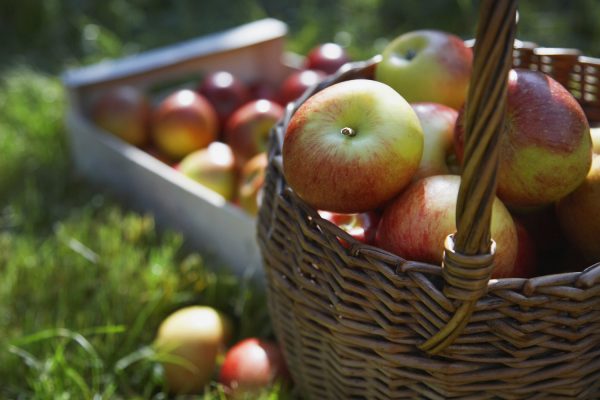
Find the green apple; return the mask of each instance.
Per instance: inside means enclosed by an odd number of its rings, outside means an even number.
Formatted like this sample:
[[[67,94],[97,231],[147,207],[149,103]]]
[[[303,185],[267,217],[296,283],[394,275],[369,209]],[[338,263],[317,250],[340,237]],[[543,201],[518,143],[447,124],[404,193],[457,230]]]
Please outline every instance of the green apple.
[[[472,68],[472,50],[465,45],[463,40],[456,36],[446,32],[433,30],[417,30],[400,35],[388,44],[382,52],[382,58],[375,70],[375,79],[389,85],[395,89],[409,102],[433,102],[443,104],[458,110],[464,103],[467,95]]]
[[[388,85],[373,80],[357,79],[334,84],[313,95],[302,104],[292,117],[286,131],[282,151],[284,175],[290,187],[307,203],[320,210],[344,213],[359,213],[375,209],[401,192],[411,180],[418,167],[423,151],[423,134],[418,118],[408,102]]]
[[[183,159],[177,168],[180,172],[222,196],[229,201],[233,201],[236,195],[237,177],[237,172],[233,153],[230,147],[226,144],[219,142],[212,142],[208,147],[192,152]]]

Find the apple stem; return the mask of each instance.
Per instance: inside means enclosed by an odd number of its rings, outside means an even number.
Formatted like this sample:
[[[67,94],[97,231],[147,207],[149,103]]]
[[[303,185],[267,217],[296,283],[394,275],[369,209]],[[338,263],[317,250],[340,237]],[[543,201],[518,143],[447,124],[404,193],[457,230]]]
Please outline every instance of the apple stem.
[[[406,53],[405,58],[410,61],[411,60],[417,55],[417,52],[415,50],[411,49],[409,49]]]
[[[346,136],[351,137],[352,137],[356,136],[356,132],[351,128],[347,127],[345,127],[341,129],[341,133]]]

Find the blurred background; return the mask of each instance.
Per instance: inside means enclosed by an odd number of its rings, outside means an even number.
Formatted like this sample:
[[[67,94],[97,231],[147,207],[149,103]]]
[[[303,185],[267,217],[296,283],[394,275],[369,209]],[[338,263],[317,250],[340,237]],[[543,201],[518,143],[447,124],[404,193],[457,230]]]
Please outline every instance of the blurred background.
[[[294,1],[272,0],[170,0],[0,0],[0,383],[0,399],[66,399],[165,398],[160,369],[150,346],[160,321],[172,311],[188,304],[209,304],[233,317],[235,339],[252,335],[267,336],[271,333],[263,295],[248,283],[206,267],[213,263],[212,259],[185,248],[181,236],[174,232],[158,232],[151,215],[140,215],[73,173],[63,120],[67,99],[59,77],[65,70],[168,45],[266,17],[274,17],[288,24],[287,50],[303,54],[318,43],[333,41],[346,46],[353,60],[368,58],[379,52],[391,39],[408,30],[431,28],[452,32],[466,39],[474,36],[477,20],[478,0],[314,0]],[[590,56],[600,57],[600,0],[521,0],[518,38],[551,47],[575,47]],[[216,386],[202,399],[223,398]],[[264,399],[284,398],[284,393],[276,390]]]

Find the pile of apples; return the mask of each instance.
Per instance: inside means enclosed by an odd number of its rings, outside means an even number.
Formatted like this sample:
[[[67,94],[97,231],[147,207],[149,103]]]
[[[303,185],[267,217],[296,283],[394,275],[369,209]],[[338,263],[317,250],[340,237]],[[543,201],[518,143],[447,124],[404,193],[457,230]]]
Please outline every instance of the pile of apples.
[[[93,101],[90,108],[90,118],[100,127],[143,149],[249,213],[254,216],[258,209],[258,199],[267,161],[266,150],[269,133],[274,124],[283,117],[285,104],[301,96],[307,88],[315,84],[347,62],[349,58],[343,47],[333,43],[325,43],[310,49],[301,68],[291,71],[279,87],[273,87],[261,81],[245,82],[226,70],[208,71],[196,82],[195,87],[174,89],[161,99],[155,99],[133,86],[118,86],[104,92]]]
[[[257,393],[277,383],[282,384],[289,383],[289,373],[281,350],[277,342],[268,338],[249,337],[242,339],[231,345],[233,333],[233,325],[226,315],[209,306],[203,305],[182,307],[166,317],[159,326],[153,346],[164,370],[164,381],[169,391],[175,394],[200,394],[207,390],[210,383],[217,381],[230,399],[255,398]]]
[[[464,152],[464,109],[472,70],[473,54],[461,39],[450,33],[431,30],[419,30],[402,34],[386,46],[372,78],[350,80],[329,86],[307,99],[292,117],[285,134],[282,152],[284,175],[289,186],[324,218],[339,226],[358,241],[375,245],[409,260],[441,264],[446,236],[455,232],[456,203]],[[496,248],[492,278],[529,277],[582,269],[600,260],[600,130],[592,129],[580,105],[566,88],[545,73],[523,69],[512,69],[508,78],[506,130],[500,139],[496,197],[492,205],[491,232]]]

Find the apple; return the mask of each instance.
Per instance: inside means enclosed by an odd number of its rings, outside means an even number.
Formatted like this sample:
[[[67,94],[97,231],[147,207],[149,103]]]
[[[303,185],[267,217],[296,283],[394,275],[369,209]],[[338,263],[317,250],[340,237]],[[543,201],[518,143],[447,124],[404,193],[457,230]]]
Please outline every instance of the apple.
[[[173,159],[181,159],[193,151],[207,147],[209,143],[216,140],[218,132],[218,122],[216,113],[210,102],[201,95],[189,89],[181,89],[167,96],[157,107],[153,116],[153,122],[152,137],[157,148],[166,155]]]
[[[254,338],[247,338],[234,345],[226,354],[220,370],[218,381],[225,387],[228,395],[234,398],[255,398],[247,396],[255,395],[278,381],[286,381],[289,375],[282,352],[276,342]]]
[[[222,196],[228,201],[232,201],[236,198],[237,180],[237,171],[233,153],[231,149],[227,144],[219,142],[212,142],[206,148],[194,151],[186,156],[178,165],[177,169],[185,175]]]
[[[307,89],[319,83],[327,76],[323,71],[307,69],[293,72],[285,79],[281,85],[279,97],[281,104],[286,104],[297,99],[305,93]]]
[[[309,50],[306,57],[304,65],[305,69],[311,69],[320,70],[327,74],[333,74],[343,65],[350,61],[350,59],[345,49],[337,43],[322,43]]]
[[[171,392],[181,394],[199,393],[212,379],[215,375],[218,355],[224,347],[227,333],[227,323],[222,314],[209,306],[189,306],[180,309],[168,316],[159,326],[154,346],[162,361],[166,383]]]
[[[456,204],[461,178],[457,175],[437,175],[418,180],[385,207],[377,230],[375,243],[382,248],[408,260],[420,261],[439,265],[442,262],[445,238],[456,231]],[[495,267],[492,273],[492,278],[517,277],[517,271],[513,271],[518,249],[517,229],[510,213],[497,197],[492,204],[491,233],[492,238],[496,243],[496,251],[494,261]]]
[[[499,144],[499,162],[497,180],[497,195],[511,209],[539,207],[552,203],[567,195],[583,182],[591,165],[592,147],[588,121],[580,105],[567,89],[551,77],[541,72],[522,69],[515,69],[510,71],[508,80],[506,132],[501,136]],[[455,135],[455,149],[458,159],[462,161],[464,142],[464,111],[460,111],[457,121]]]
[[[239,190],[239,206],[249,214],[254,216],[257,215],[260,204],[260,197],[262,192],[262,188],[264,184],[265,174],[268,163],[267,153],[261,152],[250,159],[242,168]]]
[[[209,73],[203,78],[197,90],[197,92],[203,95],[213,106],[216,112],[219,122],[220,128],[224,127],[228,119],[234,111],[245,103],[250,100],[251,93],[245,83],[228,71],[220,70]]]
[[[233,151],[239,167],[240,167],[256,154],[266,151],[269,135],[272,128],[283,116],[284,110],[280,105],[275,102],[265,99],[259,99],[247,103],[236,110],[231,116],[225,128],[224,137],[226,143],[230,145]]]
[[[596,126],[591,128],[590,129],[593,147],[593,152],[596,154],[600,154],[600,126]]]
[[[557,202],[556,209],[558,220],[564,235],[574,248],[578,250],[586,261],[591,262],[596,262],[600,261],[600,155],[594,154],[591,169],[582,184],[578,186],[575,190],[568,195]]]
[[[517,233],[517,253],[513,268],[515,277],[530,278],[536,275],[538,271],[538,251],[533,236],[523,223],[513,216],[513,219]]]
[[[91,118],[96,125],[135,146],[142,146],[148,143],[149,135],[151,109],[149,101],[143,92],[139,89],[132,86],[124,85],[112,88],[102,93],[92,102],[90,112]]]
[[[318,210],[342,213],[359,213],[373,210],[394,197],[408,185],[417,169],[423,152],[423,133],[418,119],[413,109],[398,93],[388,86],[376,81],[364,79],[356,79],[342,82],[329,86],[307,99],[293,115],[286,130],[282,150],[283,172],[289,186],[307,203]]]
[[[448,163],[448,157],[454,153],[453,141],[455,125],[457,118],[459,112],[454,109],[438,103],[425,103],[412,103],[411,105],[420,121],[424,136],[424,142],[423,155],[419,167],[414,176],[415,180],[433,175],[443,175],[451,173]]]
[[[268,82],[259,80],[254,82],[249,85],[250,97],[251,100],[257,100],[264,99],[280,103],[279,94],[280,89],[274,85]]]
[[[319,210],[319,214],[322,218],[331,222],[336,225],[349,234],[356,240],[362,243],[369,244],[373,244],[375,239],[376,232],[380,217],[376,211],[370,211],[361,213],[345,214]],[[348,246],[348,243],[342,240],[343,245]]]
[[[455,35],[446,32],[433,30],[416,30],[399,35],[385,47],[382,53],[382,58],[375,70],[375,79],[389,85],[395,89],[409,102],[433,102],[443,104],[458,110],[464,103],[466,98],[471,75],[473,55],[471,49],[465,45],[464,41]]]

